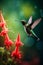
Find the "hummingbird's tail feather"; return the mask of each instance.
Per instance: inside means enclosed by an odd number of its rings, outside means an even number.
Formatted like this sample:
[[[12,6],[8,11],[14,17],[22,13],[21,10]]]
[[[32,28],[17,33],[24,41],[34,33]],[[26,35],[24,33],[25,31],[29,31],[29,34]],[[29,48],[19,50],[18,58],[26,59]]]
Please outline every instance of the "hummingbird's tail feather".
[[[32,36],[36,38],[38,42],[40,39],[33,31],[34,30],[31,30]]]

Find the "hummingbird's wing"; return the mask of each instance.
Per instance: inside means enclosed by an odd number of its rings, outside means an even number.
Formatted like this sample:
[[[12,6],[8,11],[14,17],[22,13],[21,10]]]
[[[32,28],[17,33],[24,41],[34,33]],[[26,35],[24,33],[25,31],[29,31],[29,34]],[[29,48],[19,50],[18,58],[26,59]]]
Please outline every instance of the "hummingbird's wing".
[[[42,18],[38,19],[35,21],[34,22],[31,26],[31,29],[33,29],[38,25],[41,20],[41,19]]]
[[[32,22],[32,15],[29,19],[27,24],[25,25],[27,26],[31,24]]]

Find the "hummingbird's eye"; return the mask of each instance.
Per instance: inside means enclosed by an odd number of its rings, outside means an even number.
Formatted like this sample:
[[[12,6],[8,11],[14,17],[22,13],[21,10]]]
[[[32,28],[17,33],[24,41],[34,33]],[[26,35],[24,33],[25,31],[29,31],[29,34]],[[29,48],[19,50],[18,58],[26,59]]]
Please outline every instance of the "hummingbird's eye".
[[[26,23],[25,21],[21,21],[24,26]]]

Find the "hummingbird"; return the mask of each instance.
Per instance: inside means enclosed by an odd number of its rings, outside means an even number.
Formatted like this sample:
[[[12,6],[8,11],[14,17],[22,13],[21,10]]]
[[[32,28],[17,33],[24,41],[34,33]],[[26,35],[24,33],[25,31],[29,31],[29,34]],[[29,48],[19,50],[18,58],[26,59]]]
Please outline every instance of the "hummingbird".
[[[28,36],[30,36],[34,37],[38,40],[40,40],[36,34],[34,33],[33,29],[40,23],[41,19],[42,18],[37,19],[36,21],[32,22],[32,16],[31,16],[28,21],[27,24],[25,20],[21,20],[21,22],[24,27],[24,29]]]

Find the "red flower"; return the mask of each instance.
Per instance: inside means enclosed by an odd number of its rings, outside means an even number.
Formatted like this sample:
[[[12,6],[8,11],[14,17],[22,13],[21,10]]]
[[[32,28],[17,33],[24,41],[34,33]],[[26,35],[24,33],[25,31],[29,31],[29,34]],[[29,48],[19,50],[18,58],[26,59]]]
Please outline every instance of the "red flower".
[[[15,42],[15,45],[18,47],[22,46],[23,44],[20,40],[20,35],[18,33],[18,36]]]
[[[0,13],[0,18],[1,26],[3,27],[6,23],[3,16],[1,10]]]
[[[6,23],[3,16],[1,10],[0,13],[0,27],[2,27],[2,32],[1,30],[0,36],[2,36],[6,35],[6,34],[8,30],[5,26],[6,24]]]
[[[12,47],[13,42],[10,40],[8,35],[6,35],[5,38],[4,44],[8,50],[8,47],[9,49],[11,45]]]
[[[6,27],[4,27],[1,32],[0,35],[1,36],[5,36],[7,34],[8,30]]]
[[[13,51],[11,55],[14,59],[14,57],[17,59],[21,59],[22,55],[18,48],[16,47],[14,51]]]
[[[2,29],[5,25],[5,23],[4,22],[0,22],[0,27],[2,27]]]
[[[11,55],[14,59],[14,57],[17,59],[21,59],[22,55],[20,51],[19,52],[19,47],[23,45],[23,44],[20,40],[20,35],[18,33],[18,36],[15,42],[16,47],[14,51],[13,51]]]

